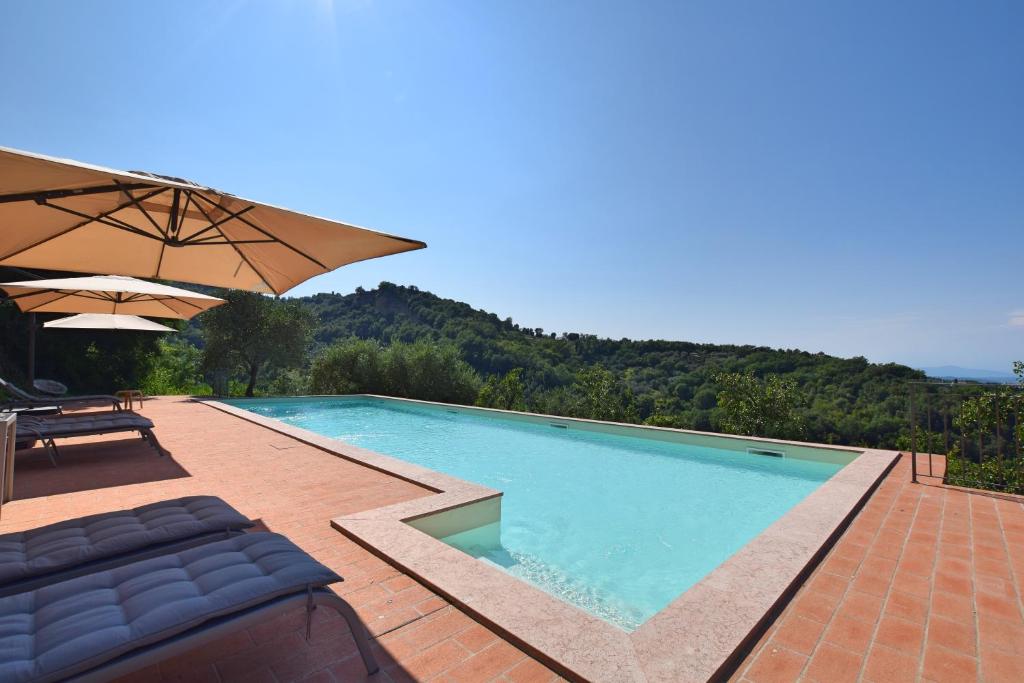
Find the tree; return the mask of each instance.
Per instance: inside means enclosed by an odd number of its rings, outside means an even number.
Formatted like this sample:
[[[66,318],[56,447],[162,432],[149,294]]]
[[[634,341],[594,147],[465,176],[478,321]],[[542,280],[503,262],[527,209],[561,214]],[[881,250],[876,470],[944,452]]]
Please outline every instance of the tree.
[[[653,407],[649,415],[644,419],[644,424],[652,426],[678,428],[686,428],[691,426],[679,411],[675,401],[669,398],[663,397],[656,397],[653,402]]]
[[[952,425],[965,437],[978,439],[979,461],[984,457],[984,439],[1002,431],[1004,426],[1010,430],[1012,445],[1010,450],[1024,442],[1024,424],[1018,418],[1024,410],[1024,362],[1016,361],[1013,366],[1017,381],[1017,385],[998,386],[962,400]]]
[[[479,376],[461,357],[455,345],[420,341],[412,344],[394,344],[389,347],[387,362],[389,369],[401,361],[408,369],[408,385],[404,387],[397,385],[390,387],[393,395],[426,400],[470,405],[474,402],[479,390]]]
[[[717,397],[718,405],[724,413],[722,424],[726,431],[737,434],[781,438],[797,438],[803,434],[803,423],[801,410],[804,400],[795,382],[775,375],[769,375],[763,380],[749,373],[718,373],[714,378],[721,388]]]
[[[1024,466],[1020,449],[1024,439],[1024,423],[1019,419],[1024,412],[1024,363],[1018,361],[1013,364],[1018,386],[961,385],[969,389],[980,389],[977,394],[962,399],[953,420],[954,431],[960,433],[961,439],[953,441],[946,459],[946,476],[949,483],[1024,495]],[[971,453],[971,441],[975,441],[976,453]],[[931,443],[930,434],[926,428],[927,444]]]
[[[203,366],[206,371],[228,370],[244,372],[247,383],[244,395],[253,397],[260,371],[269,364],[281,367],[293,367],[302,363],[305,359],[315,321],[313,314],[296,302],[278,299],[255,293],[240,291],[230,291],[218,295],[227,300],[226,304],[202,314]]]
[[[503,376],[495,374],[488,377],[486,382],[480,391],[476,400],[476,405],[507,410],[526,411],[525,387],[521,377],[523,372],[523,368],[514,368]]]
[[[158,353],[154,354],[152,366],[140,384],[142,391],[148,395],[201,394],[208,394],[211,388],[204,383],[201,371],[202,352],[186,340],[172,337],[158,340]]]
[[[571,416],[590,419],[623,422],[637,422],[638,419],[633,392],[624,382],[610,371],[598,364],[580,370],[577,374],[574,382],[569,391],[570,395],[569,399]]]

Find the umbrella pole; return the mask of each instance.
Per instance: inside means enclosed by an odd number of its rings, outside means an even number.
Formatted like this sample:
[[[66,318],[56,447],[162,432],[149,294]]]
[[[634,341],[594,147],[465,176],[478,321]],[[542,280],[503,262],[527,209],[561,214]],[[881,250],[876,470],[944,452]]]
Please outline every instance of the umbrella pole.
[[[28,357],[27,364],[28,370],[27,374],[29,388],[33,385],[35,378],[35,365],[36,321],[36,314],[33,312],[29,312],[29,326]]]

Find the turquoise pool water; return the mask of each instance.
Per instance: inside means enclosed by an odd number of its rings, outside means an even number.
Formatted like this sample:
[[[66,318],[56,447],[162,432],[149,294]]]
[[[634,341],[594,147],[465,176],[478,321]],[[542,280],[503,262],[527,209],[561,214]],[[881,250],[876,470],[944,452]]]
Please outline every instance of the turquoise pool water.
[[[499,546],[487,532],[461,534],[446,541],[614,624],[631,631],[668,604],[795,505],[841,468],[838,464],[749,454],[744,450],[734,451],[535,424],[488,415],[453,413],[442,408],[381,399],[347,398],[231,401],[234,405],[305,429],[503,491]]]

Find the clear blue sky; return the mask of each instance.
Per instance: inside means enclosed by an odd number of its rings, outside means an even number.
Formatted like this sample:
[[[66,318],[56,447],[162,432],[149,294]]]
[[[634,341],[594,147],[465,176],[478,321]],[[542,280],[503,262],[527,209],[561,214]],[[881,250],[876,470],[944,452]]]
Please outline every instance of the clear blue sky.
[[[291,292],[347,291],[384,280],[414,285],[550,331],[587,331],[607,336],[763,344],[926,365],[953,364],[1002,370],[1024,355],[1024,6],[1022,2],[477,2],[339,0],[314,2],[8,2],[0,5],[0,144],[117,167],[183,176],[246,196],[427,241],[428,250],[360,264],[310,281]]]

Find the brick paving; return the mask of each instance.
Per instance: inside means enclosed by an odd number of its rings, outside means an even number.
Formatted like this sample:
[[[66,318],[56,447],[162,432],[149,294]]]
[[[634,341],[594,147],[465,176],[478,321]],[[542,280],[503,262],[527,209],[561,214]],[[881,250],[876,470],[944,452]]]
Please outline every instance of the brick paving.
[[[920,484],[910,484],[910,460],[905,455],[732,677],[743,682],[820,681],[824,683],[915,681],[959,682],[974,681],[1019,683],[1024,680],[1024,503],[1022,499],[942,486],[940,479],[923,477]]]
[[[410,578],[331,529],[329,518],[429,494],[415,485],[347,461],[213,409],[179,398],[148,400],[143,412],[157,422],[156,434],[173,456],[159,459],[139,438],[97,437],[61,447],[60,467],[53,469],[40,450],[18,454],[14,501],[3,506],[0,532],[28,528],[68,518],[185,495],[215,493],[269,529],[283,533],[347,579],[336,590],[354,606],[370,629],[383,672],[369,680],[384,683],[408,681],[549,681],[557,678],[551,671]],[[737,669],[732,680],[757,683],[768,681],[1024,681],[1024,505],[1021,500],[945,487],[936,478],[910,485],[908,458],[901,459],[858,516]],[[304,613],[301,609],[130,676],[124,681],[358,681],[367,679],[343,621],[328,610],[317,610],[312,640],[303,638]]]
[[[344,621],[329,609],[316,610],[311,641],[304,640],[304,609],[225,637],[211,644],[124,678],[128,681],[314,681],[319,682],[372,680],[377,683],[436,680],[453,683],[475,681],[541,682],[558,679],[553,673],[421,585],[330,528],[330,518],[430,494],[415,485],[337,457],[203,405],[178,398],[147,399],[142,413],[155,420],[155,433],[172,457],[161,458],[139,438],[119,435],[62,441],[59,467],[53,469],[39,448],[17,454],[14,500],[1,508],[0,532],[20,530],[78,516],[140,505],[158,500],[196,494],[216,494],[267,529],[282,533],[346,579],[335,590],[353,605],[370,631],[382,673],[367,678]]]

